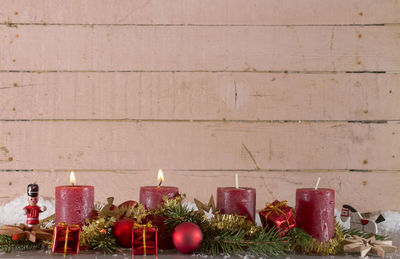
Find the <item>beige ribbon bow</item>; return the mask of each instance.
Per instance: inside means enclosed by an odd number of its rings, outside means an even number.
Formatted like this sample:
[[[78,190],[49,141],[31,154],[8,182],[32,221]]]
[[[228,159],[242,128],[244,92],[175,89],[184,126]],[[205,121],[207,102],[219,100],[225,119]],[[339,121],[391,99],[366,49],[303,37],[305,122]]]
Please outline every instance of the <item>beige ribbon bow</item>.
[[[392,241],[388,240],[376,240],[375,236],[372,237],[367,239],[358,236],[354,236],[350,239],[345,239],[344,242],[344,252],[360,252],[361,257],[363,257],[367,256],[369,252],[370,252],[383,258],[385,256],[385,252],[393,252],[393,253],[397,251],[397,247],[396,247],[392,245]]]

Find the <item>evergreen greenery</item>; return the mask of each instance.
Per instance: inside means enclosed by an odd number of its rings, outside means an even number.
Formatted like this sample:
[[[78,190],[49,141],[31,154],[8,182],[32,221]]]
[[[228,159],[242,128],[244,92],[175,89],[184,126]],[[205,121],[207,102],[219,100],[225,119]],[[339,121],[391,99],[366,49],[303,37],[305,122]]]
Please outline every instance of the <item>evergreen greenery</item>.
[[[265,230],[259,229],[261,230],[251,235],[247,235],[245,231],[240,229],[222,229],[222,230],[210,228],[203,228],[203,242],[200,250],[205,253],[209,253],[214,255],[223,254],[236,255],[245,252],[256,256],[267,255],[273,256],[285,254],[289,251],[289,243],[287,237],[280,237],[280,234],[275,229]]]
[[[387,240],[388,238],[388,236],[386,235],[376,235],[372,233],[369,233],[363,232],[357,229],[347,229],[341,228],[341,230],[343,234],[344,237],[347,238],[355,235],[364,238],[369,238],[373,236],[375,236],[376,240]]]
[[[155,212],[157,215],[162,216],[166,218],[164,222],[169,232],[172,233],[175,227],[181,223],[186,222],[191,222],[196,224],[200,226],[205,220],[204,215],[197,211],[194,211],[190,209],[179,200],[177,202],[171,201],[166,200],[163,207],[159,209]]]
[[[91,239],[88,244],[88,248],[95,250],[101,250],[106,254],[110,254],[115,252],[118,248],[118,246],[115,238],[113,237],[111,228],[110,228],[106,230],[104,228],[104,232],[100,232]]]
[[[14,240],[10,236],[4,235],[0,235],[0,248],[2,252],[20,251],[35,250],[39,249],[42,247],[42,243],[39,241],[35,243],[33,243],[26,239]]]
[[[331,239],[327,242],[319,242],[301,229],[295,228],[291,229],[284,237],[281,237],[279,232],[274,228],[270,229],[263,229],[237,215],[233,215],[228,219],[217,216],[211,220],[207,220],[203,214],[192,210],[181,203],[182,199],[165,200],[164,205],[154,213],[165,217],[165,223],[168,227],[171,233],[176,226],[183,222],[192,222],[200,226],[203,233],[203,239],[200,251],[204,253],[215,255],[225,254],[226,255],[236,255],[244,252],[256,256],[271,256],[282,255],[290,252],[306,254],[333,255],[342,252],[344,239],[355,235],[365,238],[370,238],[373,234],[369,233],[365,233],[355,229],[345,229],[337,224],[335,226],[335,238]],[[377,240],[382,240],[387,239],[387,236],[375,235]]]

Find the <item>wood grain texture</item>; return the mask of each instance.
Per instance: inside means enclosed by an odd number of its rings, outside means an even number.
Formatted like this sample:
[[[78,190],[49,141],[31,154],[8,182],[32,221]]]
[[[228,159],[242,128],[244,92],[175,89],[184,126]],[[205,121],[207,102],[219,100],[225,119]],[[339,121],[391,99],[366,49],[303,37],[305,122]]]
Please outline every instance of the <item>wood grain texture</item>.
[[[316,178],[321,177],[320,186],[336,189],[335,196],[336,208],[340,209],[343,203],[352,204],[359,210],[363,212],[383,210],[397,210],[399,205],[396,201],[400,200],[400,194],[398,190],[398,184],[400,180],[400,173],[391,171],[359,172],[348,172],[344,171],[328,172],[324,171],[314,172],[305,171],[289,173],[281,172],[211,171],[171,171],[165,170],[165,184],[179,187],[181,193],[186,193],[188,201],[192,201],[196,197],[205,203],[213,193],[215,198],[217,187],[226,186],[234,186],[234,174],[239,173],[240,186],[250,186],[256,188],[257,194],[257,210],[262,209],[266,202],[271,202],[276,199],[288,201],[293,207],[295,203],[295,189],[313,186]],[[107,197],[115,196],[115,205],[129,199],[138,200],[140,186],[157,184],[156,177],[156,170],[142,171],[100,171],[75,172],[79,184],[95,185],[95,195],[96,201],[105,203]],[[51,171],[47,170],[23,173],[15,172],[3,172],[2,177],[8,180],[0,182],[0,188],[5,196],[1,197],[0,201],[5,202],[15,197],[20,196],[25,193],[27,184],[31,183],[34,178],[40,186],[41,197],[54,198],[54,186],[69,184],[69,172],[63,171]]]
[[[84,1],[74,0],[67,1],[59,0],[1,0],[0,5],[0,20],[17,23],[39,23],[80,24],[188,24],[215,25],[289,25],[298,24],[302,25],[317,24],[367,24],[400,23],[400,5],[398,0],[338,0],[334,1],[322,0],[299,0],[293,1],[267,0],[149,0],[132,1],[128,0],[88,0]]]
[[[243,170],[276,169],[280,170],[293,169],[361,169],[400,170],[400,124],[319,123],[258,123],[222,122],[104,122],[73,121],[45,122],[12,122],[2,121],[0,125],[0,169],[135,169],[139,170],[160,168],[186,170]]]
[[[96,185],[96,200],[105,202],[106,197],[115,196],[117,202],[138,198],[138,186],[155,184],[155,171],[161,167],[166,171],[166,184],[178,186],[191,199],[195,197],[206,201],[218,186],[233,185],[234,173],[239,171],[241,185],[257,187],[259,210],[267,202],[286,199],[293,205],[295,188],[312,186],[318,176],[322,177],[321,186],[336,189],[336,208],[343,203],[355,204],[360,211],[398,209],[400,170],[400,94],[398,90],[400,73],[400,0],[296,0],[137,0],[68,0],[2,0],[0,4],[0,175],[0,202],[25,193],[26,185],[36,180],[41,186],[41,195],[54,197],[54,187],[68,182],[68,170],[77,169],[78,183]],[[348,122],[373,120],[374,123]]]
[[[400,74],[301,74],[247,73],[180,73],[138,72],[131,73],[2,73],[0,77],[0,119],[7,120],[76,119],[132,119],[155,120],[331,120],[400,120],[400,91],[396,90],[400,82]]]
[[[235,71],[372,71],[400,71],[400,58],[398,46],[400,42],[400,26],[345,26],[249,27],[195,27],[173,26],[162,27],[152,26],[85,27],[79,26],[20,26],[16,28],[3,25],[0,29],[0,38],[5,43],[0,46],[1,57],[0,70],[28,70],[105,71]]]

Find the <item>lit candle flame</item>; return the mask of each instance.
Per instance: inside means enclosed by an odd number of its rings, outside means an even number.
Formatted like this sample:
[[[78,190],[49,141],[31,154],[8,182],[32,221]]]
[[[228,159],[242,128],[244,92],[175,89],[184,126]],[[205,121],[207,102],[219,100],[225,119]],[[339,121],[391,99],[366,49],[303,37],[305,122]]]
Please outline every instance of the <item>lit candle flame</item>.
[[[70,183],[74,186],[76,183],[75,175],[73,171],[71,171],[70,176]]]
[[[162,169],[159,169],[158,173],[158,177],[157,178],[159,182],[159,183],[158,187],[159,185],[160,187],[164,179],[163,173]]]

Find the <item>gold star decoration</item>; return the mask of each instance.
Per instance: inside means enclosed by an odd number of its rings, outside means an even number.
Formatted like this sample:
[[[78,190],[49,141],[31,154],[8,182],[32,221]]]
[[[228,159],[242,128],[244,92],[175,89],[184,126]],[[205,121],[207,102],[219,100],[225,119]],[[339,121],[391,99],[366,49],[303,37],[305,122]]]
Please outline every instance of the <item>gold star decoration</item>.
[[[206,215],[206,212],[210,212],[210,208],[212,214],[216,214],[217,210],[216,209],[215,203],[213,195],[211,195],[210,199],[207,205],[206,205],[197,199],[194,199],[194,200],[199,212],[205,215]]]
[[[396,252],[398,248],[392,245],[392,241],[388,240],[376,240],[374,236],[370,238],[366,239],[358,236],[353,236],[352,238],[344,240],[344,252],[360,252],[361,257],[367,256],[370,252],[383,258],[385,256],[385,252]]]
[[[41,229],[39,225],[36,225],[32,227],[22,224],[18,225],[20,226],[3,225],[1,229],[0,230],[0,234],[2,235],[6,235],[11,236],[13,240],[26,239],[34,243],[38,240],[51,240],[53,235],[52,236],[53,230],[47,229]]]

